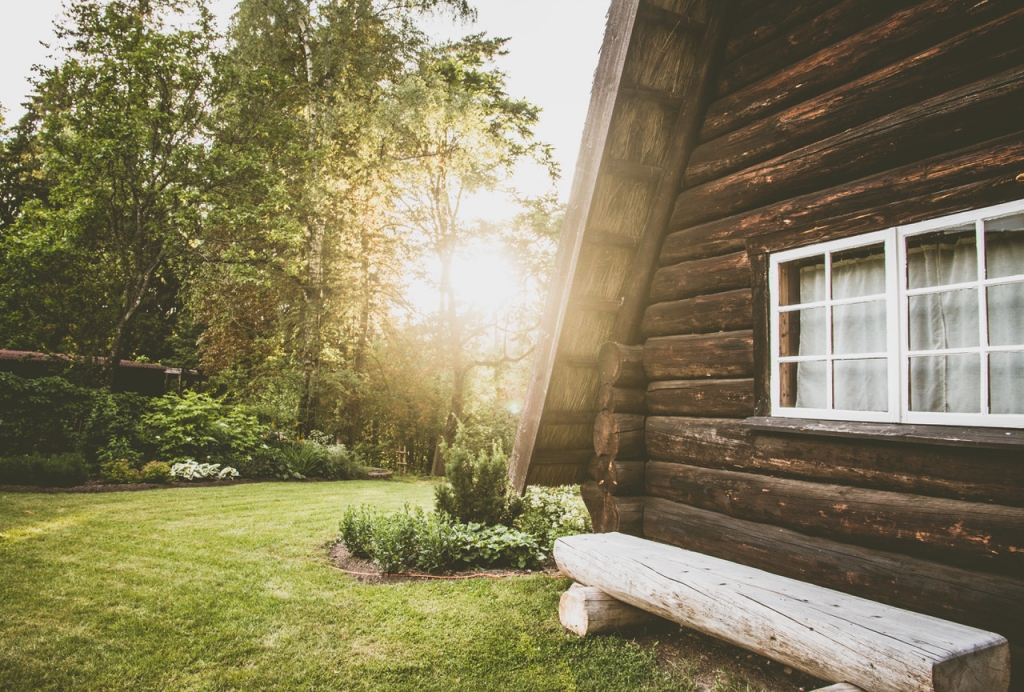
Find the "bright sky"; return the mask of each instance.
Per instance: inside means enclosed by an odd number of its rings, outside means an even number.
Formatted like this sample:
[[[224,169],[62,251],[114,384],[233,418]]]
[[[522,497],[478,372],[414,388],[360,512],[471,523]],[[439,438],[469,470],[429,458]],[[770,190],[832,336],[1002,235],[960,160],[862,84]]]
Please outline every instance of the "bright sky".
[[[610,0],[475,0],[479,17],[475,25],[456,25],[438,20],[428,22],[427,31],[437,39],[452,39],[468,33],[482,32],[511,39],[507,46],[509,53],[498,65],[508,74],[508,89],[512,96],[525,98],[543,109],[537,131],[539,139],[553,145],[563,174],[557,188],[563,201],[567,198],[577,155]],[[0,99],[8,125],[24,113],[20,105],[31,88],[28,81],[34,64],[46,62],[49,52],[41,43],[53,41],[52,23],[61,11],[62,0],[0,0]],[[510,273],[509,263],[485,248],[479,248],[473,258],[465,258],[458,272],[479,302],[497,307],[515,281]],[[483,196],[463,203],[467,217],[497,221],[515,214],[515,209],[500,198]],[[542,195],[551,185],[538,166],[522,169],[513,182],[521,191],[531,195]],[[224,30],[235,5],[235,0],[211,0],[211,6]],[[436,305],[436,295],[424,287],[412,288],[422,309],[428,310]]]

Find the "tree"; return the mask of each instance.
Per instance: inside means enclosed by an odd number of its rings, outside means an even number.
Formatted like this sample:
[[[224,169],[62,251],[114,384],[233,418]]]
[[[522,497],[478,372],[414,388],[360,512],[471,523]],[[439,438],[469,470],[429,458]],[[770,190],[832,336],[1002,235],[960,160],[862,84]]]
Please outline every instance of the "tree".
[[[145,300],[163,294],[166,311],[175,300],[177,281],[190,270],[191,250],[201,238],[208,113],[213,82],[212,57],[216,36],[204,0],[108,0],[70,3],[56,33],[63,45],[63,60],[55,67],[43,70],[35,85],[39,127],[35,144],[46,178],[52,182],[45,199],[21,210],[11,234],[45,248],[51,242],[81,275],[68,283],[71,290],[79,282],[92,287],[88,301],[72,301],[107,308],[103,344],[107,385],[111,386],[119,361],[129,353],[132,330]]]
[[[552,179],[558,175],[547,146],[534,140],[533,130],[540,110],[527,102],[508,96],[504,74],[493,65],[508,39],[492,38],[479,34],[421,51],[417,67],[395,91],[391,125],[397,134],[396,147],[403,161],[396,200],[403,222],[418,236],[425,251],[433,255],[439,263],[438,291],[439,297],[437,338],[451,378],[451,393],[444,433],[434,454],[433,474],[442,475],[444,464],[440,443],[452,445],[465,407],[467,377],[476,366],[498,366],[523,359],[529,352],[503,353],[483,360],[469,356],[468,345],[498,325],[477,321],[460,307],[452,277],[453,261],[470,240],[479,235],[479,228],[468,223],[461,213],[461,204],[468,195],[504,188],[520,160],[531,159],[548,167]]]
[[[471,12],[465,0],[241,0],[230,35],[230,45],[223,67],[225,91],[217,114],[218,134],[214,156],[220,176],[216,207],[211,219],[214,232],[203,251],[211,261],[204,286],[256,282],[263,297],[255,313],[263,329],[276,331],[276,366],[294,374],[298,432],[306,433],[338,415],[337,402],[354,389],[364,365],[374,315],[387,301],[382,297],[390,286],[389,258],[394,255],[394,244],[377,211],[384,196],[386,156],[380,149],[376,114],[382,95],[424,42],[412,21],[416,13],[443,9],[464,15]],[[217,335],[216,325],[203,336],[208,353]],[[360,416],[357,404],[349,412],[357,428]],[[241,292],[231,289],[216,294],[237,297]],[[207,314],[216,314],[217,305],[207,306]]]

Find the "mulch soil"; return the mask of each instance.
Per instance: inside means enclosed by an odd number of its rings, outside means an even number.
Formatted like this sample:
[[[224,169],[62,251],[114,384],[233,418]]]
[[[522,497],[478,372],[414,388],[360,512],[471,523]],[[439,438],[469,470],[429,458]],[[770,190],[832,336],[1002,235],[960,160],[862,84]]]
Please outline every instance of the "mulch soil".
[[[817,689],[828,684],[759,655],[667,621],[662,620],[655,624],[623,630],[618,635],[635,642],[643,648],[653,650],[660,666],[667,669],[696,666],[691,674],[702,692],[710,691],[723,673],[739,680],[746,679],[753,685],[752,691],[763,689],[772,692],[804,692]],[[412,581],[426,581],[434,579],[510,578],[540,574],[550,578],[561,578],[561,574],[553,562],[539,570],[522,570],[502,569],[482,571],[463,571],[441,576],[404,574],[386,575],[372,562],[353,557],[340,542],[330,547],[329,556],[332,567],[348,574],[362,583],[387,585]]]

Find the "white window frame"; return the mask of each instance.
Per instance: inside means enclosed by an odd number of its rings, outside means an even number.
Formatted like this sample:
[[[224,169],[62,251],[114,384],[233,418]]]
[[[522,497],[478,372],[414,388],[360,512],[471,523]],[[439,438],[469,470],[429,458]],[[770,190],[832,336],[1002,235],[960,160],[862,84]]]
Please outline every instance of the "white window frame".
[[[1024,275],[987,279],[984,236],[985,221],[1024,212],[1024,200],[1008,203],[842,239],[775,253],[769,257],[770,345],[770,390],[772,415],[777,417],[916,424],[1024,428],[1024,414],[989,414],[989,353],[1024,351],[1021,346],[989,346],[988,338],[987,287],[1021,281]],[[826,325],[830,325],[833,305],[883,298],[883,294],[833,301],[831,293],[831,255],[836,252],[883,243],[885,252],[887,345],[888,412],[834,410],[833,364],[836,360],[880,357],[884,354],[836,355],[832,353],[832,330],[826,326],[825,356],[780,356],[780,314],[797,309],[824,308]],[[910,410],[909,370],[911,357],[957,353],[978,354],[981,360],[980,413],[915,412]],[[979,303],[979,346],[967,348],[909,351],[909,297],[925,293],[972,288],[976,290]],[[906,237],[974,223],[978,266],[975,281],[918,289],[908,289]],[[826,365],[827,408],[781,407],[781,364],[802,360],[824,361]],[[821,301],[790,306],[779,306],[779,265],[815,255],[825,257],[825,298]]]

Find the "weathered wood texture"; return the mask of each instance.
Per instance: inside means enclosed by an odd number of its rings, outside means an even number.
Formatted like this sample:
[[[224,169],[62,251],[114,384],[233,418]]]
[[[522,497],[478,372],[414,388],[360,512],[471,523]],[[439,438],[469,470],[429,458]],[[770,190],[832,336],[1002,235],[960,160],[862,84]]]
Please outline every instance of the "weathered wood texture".
[[[616,631],[620,629],[645,625],[658,621],[657,617],[643,610],[627,604],[605,593],[599,589],[575,583],[560,597],[559,608],[559,618],[562,626],[582,637]]]
[[[645,470],[646,493],[650,496],[664,498],[739,518],[787,527],[808,534],[904,553],[964,567],[1024,575],[1024,508],[851,487],[841,485],[779,478],[756,474],[704,468],[678,463],[650,462]]]
[[[750,264],[746,251],[741,251],[727,255],[673,265],[658,269],[654,275],[649,296],[650,303],[656,303],[745,288],[751,286]]]
[[[977,572],[908,556],[805,535],[789,529],[739,519],[659,498],[648,498],[645,503],[644,530],[645,537],[822,586],[938,617],[997,632],[1016,642],[1024,641],[1024,580],[1008,576]]]
[[[1001,17],[950,39],[927,48],[921,52],[793,106],[771,118],[759,120],[696,148],[691,156],[686,173],[686,186],[691,187],[857,126],[898,109],[915,104],[951,89],[1020,64],[1023,48],[1018,38],[1024,29],[1024,9]]]
[[[843,682],[832,685],[812,691],[813,692],[865,692],[863,689],[852,684]]]
[[[573,536],[557,540],[554,552],[560,570],[578,582],[594,586],[627,603],[762,654],[827,680],[846,680],[878,692],[905,692],[909,690],[933,690],[937,692],[1005,692],[1009,684],[1009,651],[1006,639],[997,634],[915,613],[691,551],[681,550],[621,534]]]
[[[740,379],[698,380],[672,380],[653,382],[647,388],[647,403],[649,415],[658,416],[740,417],[751,416],[754,410],[754,396],[753,379]]]
[[[740,5],[738,22],[730,34],[726,48],[725,61],[731,63],[744,54],[784,34],[794,27],[820,14],[836,2],[833,0],[773,0],[769,2],[758,2],[748,9]]]
[[[642,457],[644,453],[644,416],[635,414],[620,414],[602,411],[597,416],[594,426],[594,451],[601,456],[626,459]]]
[[[718,379],[751,377],[753,370],[753,338],[750,330],[716,334],[655,337],[647,340],[643,349],[644,369],[648,380],[714,378]]]
[[[744,330],[751,328],[751,289],[740,289],[738,290],[699,296],[682,300],[659,303],[649,306],[645,312],[641,332],[645,337]]]
[[[591,516],[594,533],[619,532],[634,535],[643,535],[644,497],[614,496],[600,487],[597,481],[587,481],[581,485],[581,496]]]
[[[978,2],[974,0],[932,0],[916,3],[893,14],[877,24],[829,46],[711,104],[701,132],[701,141],[709,141],[757,119],[765,118],[791,104],[805,100],[939,43],[972,27],[1019,8],[1013,0]]]
[[[601,348],[598,357],[598,373],[602,385],[608,385],[620,387],[635,387],[645,384],[646,380],[643,368],[643,351],[641,346],[631,346],[607,341]]]
[[[650,459],[683,463],[701,467],[769,474],[806,480],[981,502],[991,502],[1014,507],[1024,507],[1024,468],[1018,451],[986,450],[981,453],[974,449],[933,444],[832,439],[827,442],[816,436],[755,433],[740,420],[651,416],[645,420],[646,448]]]
[[[644,479],[645,461],[632,461],[620,460],[606,456],[596,456],[588,467],[589,476],[598,483],[600,489],[612,495],[627,496],[643,495],[644,491]]]
[[[597,410],[618,413],[625,413],[642,414],[646,413],[646,405],[645,390],[641,388],[622,388],[604,384],[599,391],[597,401]]]

